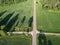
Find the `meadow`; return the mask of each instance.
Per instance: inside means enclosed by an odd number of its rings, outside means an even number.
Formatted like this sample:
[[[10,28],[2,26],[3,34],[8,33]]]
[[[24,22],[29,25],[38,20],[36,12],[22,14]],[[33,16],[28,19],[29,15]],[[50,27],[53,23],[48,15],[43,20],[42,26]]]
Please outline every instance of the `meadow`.
[[[40,30],[38,31],[42,30],[44,32],[53,32],[60,33],[60,10],[54,9],[56,10],[52,9],[48,9],[42,8],[42,5],[39,0],[36,2],[39,2],[35,5],[37,6],[36,10],[37,8],[37,16],[36,14],[37,18],[37,30]]]
[[[60,45],[60,36],[51,35],[47,35],[42,34],[38,35],[37,40],[37,45]]]
[[[13,30],[18,31],[27,31],[29,27],[30,31],[32,30],[33,14],[33,1],[31,0],[26,0],[28,1],[24,1],[19,3],[8,5],[0,6],[0,25],[1,23],[0,27],[1,25],[1,30],[10,31],[15,31]]]
[[[26,35],[22,34],[23,35],[15,35],[5,36],[1,36],[0,39],[0,45],[29,45],[27,44],[32,45],[32,40],[30,35]]]

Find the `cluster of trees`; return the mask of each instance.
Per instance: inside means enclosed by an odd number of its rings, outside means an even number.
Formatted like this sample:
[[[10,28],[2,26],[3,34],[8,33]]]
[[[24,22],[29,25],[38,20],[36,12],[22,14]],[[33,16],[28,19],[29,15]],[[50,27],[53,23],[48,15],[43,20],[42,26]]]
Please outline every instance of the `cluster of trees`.
[[[0,0],[0,5],[10,4],[15,3],[20,3],[18,2],[27,1],[25,0]]]
[[[46,8],[53,9],[60,9],[60,0],[41,0],[42,8]]]

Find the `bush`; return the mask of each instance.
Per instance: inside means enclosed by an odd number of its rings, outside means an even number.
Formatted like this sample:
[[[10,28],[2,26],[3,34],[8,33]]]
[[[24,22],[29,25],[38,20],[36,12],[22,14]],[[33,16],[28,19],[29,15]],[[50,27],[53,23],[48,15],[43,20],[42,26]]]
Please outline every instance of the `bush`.
[[[46,4],[42,7],[48,9],[49,8],[48,4]]]
[[[0,0],[0,4],[1,6],[6,5],[12,4],[15,3],[13,4],[18,3],[23,2],[28,0]]]
[[[2,30],[0,30],[0,36],[5,36],[5,32]]]
[[[60,3],[59,2],[55,4],[55,7],[58,9],[60,9]]]
[[[20,31],[20,29],[17,25],[15,28],[15,31]]]
[[[42,8],[46,8],[47,10],[47,8],[52,9],[57,9],[55,8],[60,9],[60,4],[59,0],[43,0],[41,1],[40,1],[42,5]]]
[[[6,25],[1,25],[1,30],[3,30],[5,26]]]
[[[29,32],[30,31],[33,29],[30,27],[25,27],[24,30],[25,31]]]

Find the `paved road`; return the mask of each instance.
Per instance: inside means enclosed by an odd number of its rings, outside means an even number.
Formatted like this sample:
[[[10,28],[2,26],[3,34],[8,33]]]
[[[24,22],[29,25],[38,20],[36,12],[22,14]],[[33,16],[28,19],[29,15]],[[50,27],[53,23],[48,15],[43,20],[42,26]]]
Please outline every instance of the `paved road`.
[[[32,45],[36,45],[36,0],[34,0],[34,10],[33,21],[33,28],[32,35],[33,33],[32,38]]]
[[[52,35],[60,36],[60,33],[48,33],[42,32],[38,32],[36,28],[36,0],[34,0],[34,10],[33,21],[33,31],[31,32],[10,32],[13,34],[31,34],[32,36],[32,45],[37,45],[36,40],[37,39],[36,36],[37,34],[41,34]],[[9,33],[8,31],[7,33]]]
[[[40,34],[51,35],[60,36],[60,33],[52,33],[40,32],[36,31],[36,34]],[[33,30],[32,32],[8,32],[6,33],[18,34],[32,34],[30,35],[35,36],[33,34]]]

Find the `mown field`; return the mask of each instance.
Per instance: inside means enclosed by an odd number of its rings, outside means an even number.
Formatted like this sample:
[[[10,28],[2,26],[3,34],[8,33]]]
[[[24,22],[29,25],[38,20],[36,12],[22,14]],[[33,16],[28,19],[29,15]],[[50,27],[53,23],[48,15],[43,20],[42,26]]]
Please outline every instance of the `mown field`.
[[[0,26],[1,30],[11,31],[15,31],[13,30],[18,31],[27,31],[29,27],[30,31],[32,30],[33,14],[33,0],[28,0],[26,1],[14,4],[2,6],[0,6],[0,24],[1,28]]]
[[[30,35],[13,35],[9,36],[1,36],[0,39],[0,45],[29,45],[27,44],[32,45],[32,40]]]
[[[37,5],[37,16],[36,14],[37,18],[37,30],[41,31],[39,30],[41,30],[45,32],[55,32],[60,33],[60,11],[55,9],[56,10],[52,9],[44,9],[43,10],[42,5],[39,0],[36,2],[39,2],[35,5]]]
[[[37,39],[39,39],[37,41],[37,45],[60,45],[60,36],[55,36],[51,35],[53,36],[49,35],[40,34]]]

